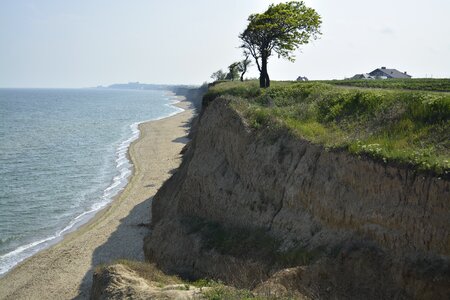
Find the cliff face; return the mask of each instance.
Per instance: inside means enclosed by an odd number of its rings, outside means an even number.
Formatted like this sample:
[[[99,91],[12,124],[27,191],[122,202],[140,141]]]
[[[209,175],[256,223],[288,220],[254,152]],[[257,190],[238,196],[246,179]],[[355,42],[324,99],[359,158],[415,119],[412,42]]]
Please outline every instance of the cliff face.
[[[387,165],[337,151],[329,151],[280,130],[276,132],[251,131],[244,120],[230,105],[229,100],[219,98],[212,102],[201,115],[180,168],[155,196],[152,209],[152,233],[145,240],[145,255],[166,271],[192,277],[208,276],[251,288],[264,289],[264,281],[271,282],[270,276],[284,267],[294,267],[300,264],[282,259],[296,248],[310,254],[288,285],[313,297],[324,298],[346,298],[364,295],[366,299],[385,297],[438,299],[450,296],[450,184],[448,180],[418,174],[412,170]],[[242,254],[211,240],[211,230],[204,230],[207,223],[224,228],[220,233],[243,232],[249,235],[261,232],[277,241],[274,252],[279,253],[270,260],[258,252]]]

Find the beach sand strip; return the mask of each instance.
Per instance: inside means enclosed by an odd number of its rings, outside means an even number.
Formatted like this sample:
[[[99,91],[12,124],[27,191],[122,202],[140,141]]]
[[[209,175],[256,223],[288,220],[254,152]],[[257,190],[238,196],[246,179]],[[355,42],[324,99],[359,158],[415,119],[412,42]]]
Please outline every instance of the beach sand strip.
[[[193,108],[190,102],[182,101],[176,105],[186,110],[176,115],[163,119],[140,124],[140,138],[130,145],[129,154],[134,166],[133,174],[127,186],[114,200],[111,204],[101,211],[90,221],[65,237],[61,242],[31,257],[20,264],[0,279],[0,299],[88,299],[92,281],[92,272],[94,267],[99,264],[109,263],[120,258],[139,260],[143,260],[143,238],[148,232],[148,225],[150,221],[150,206],[151,200],[164,181],[168,179],[181,162],[180,152],[187,141],[189,123],[194,114]]]

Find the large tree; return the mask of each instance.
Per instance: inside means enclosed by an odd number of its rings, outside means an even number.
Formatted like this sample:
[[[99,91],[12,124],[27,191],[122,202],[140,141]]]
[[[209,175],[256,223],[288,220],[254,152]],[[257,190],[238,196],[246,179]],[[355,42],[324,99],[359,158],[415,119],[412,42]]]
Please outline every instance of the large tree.
[[[258,69],[260,73],[260,87],[270,87],[270,79],[267,70],[268,58],[275,52],[280,57],[293,61],[295,60],[294,51],[304,44],[306,44],[312,39],[316,39],[320,33],[321,18],[317,12],[313,9],[305,6],[304,1],[291,1],[286,3],[281,3],[276,5],[272,4],[264,13],[250,15],[248,19],[249,23],[244,32],[238,35],[242,42],[241,48],[249,52],[255,60]]]

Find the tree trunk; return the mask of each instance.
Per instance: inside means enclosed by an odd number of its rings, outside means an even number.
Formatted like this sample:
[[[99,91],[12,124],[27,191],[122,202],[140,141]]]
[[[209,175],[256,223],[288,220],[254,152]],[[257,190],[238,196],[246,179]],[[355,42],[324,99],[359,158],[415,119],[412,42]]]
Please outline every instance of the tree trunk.
[[[261,71],[259,79],[260,83],[260,88],[265,88],[265,78]]]
[[[260,88],[268,88],[270,85],[270,79],[267,70],[267,58],[266,56],[262,56],[261,60],[261,64],[260,81]]]
[[[270,87],[270,79],[268,74],[266,70],[265,74],[263,71],[260,74],[260,79],[259,77],[260,84],[260,88],[266,88]]]
[[[244,70],[241,74],[240,81],[243,82],[244,80],[244,75],[246,72],[246,70]]]

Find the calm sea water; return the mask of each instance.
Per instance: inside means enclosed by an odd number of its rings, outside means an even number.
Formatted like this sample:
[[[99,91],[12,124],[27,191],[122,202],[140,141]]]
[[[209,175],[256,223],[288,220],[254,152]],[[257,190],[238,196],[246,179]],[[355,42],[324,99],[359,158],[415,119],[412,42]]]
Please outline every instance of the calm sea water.
[[[0,89],[0,275],[5,273],[19,262],[46,247],[59,241],[64,234],[75,229],[108,203],[126,184],[132,168],[126,154],[129,144],[139,136],[137,124],[143,121],[162,118],[178,112],[182,110],[171,105],[174,99],[165,91],[77,89]]]

